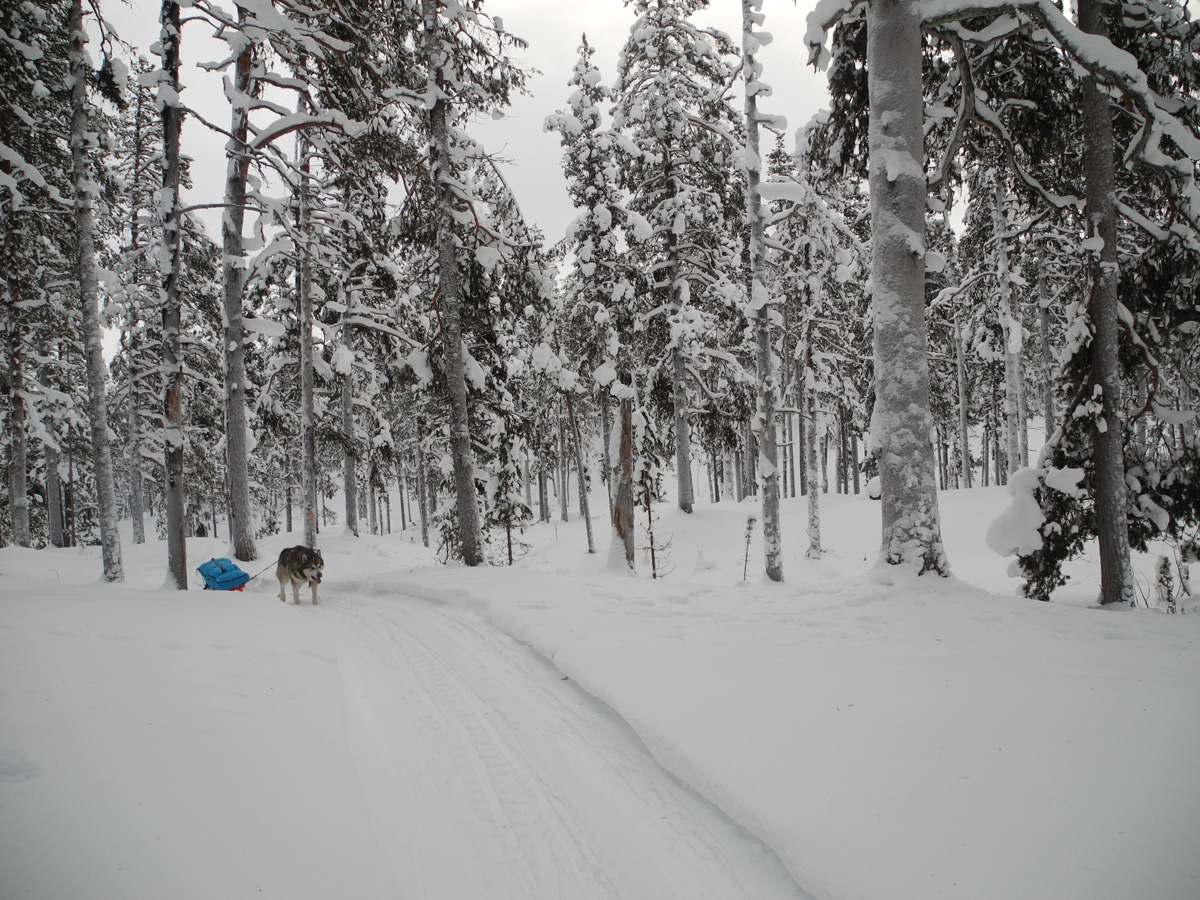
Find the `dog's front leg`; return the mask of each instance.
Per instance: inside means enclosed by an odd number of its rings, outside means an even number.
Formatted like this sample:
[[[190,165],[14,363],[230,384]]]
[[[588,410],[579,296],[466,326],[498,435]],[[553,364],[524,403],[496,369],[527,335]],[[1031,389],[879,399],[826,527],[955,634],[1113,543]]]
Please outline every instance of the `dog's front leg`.
[[[298,590],[299,586],[297,582],[293,580],[291,584],[293,593],[293,599],[294,605],[299,605],[300,602]]]
[[[318,583],[314,581],[310,583],[312,595],[312,605],[319,605],[318,590]]]

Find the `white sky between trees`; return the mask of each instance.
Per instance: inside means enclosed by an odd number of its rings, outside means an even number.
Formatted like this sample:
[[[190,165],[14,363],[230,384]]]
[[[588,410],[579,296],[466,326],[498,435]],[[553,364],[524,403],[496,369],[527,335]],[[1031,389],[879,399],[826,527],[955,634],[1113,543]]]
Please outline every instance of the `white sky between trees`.
[[[529,95],[517,96],[502,121],[482,118],[468,130],[486,149],[506,161],[502,168],[528,220],[541,228],[549,245],[558,241],[575,215],[562,174],[559,135],[542,131],[545,116],[565,107],[572,90],[568,85],[583,33],[596,50],[595,62],[609,86],[615,80],[618,53],[628,35],[635,13],[620,0],[485,0],[485,12],[502,18],[506,30],[528,42],[529,48],[513,57],[521,66],[539,71],[529,79]],[[793,147],[795,132],[828,103],[825,74],[809,67],[803,42],[805,20],[816,0],[764,0],[765,28],[775,40],[760,52],[765,81],[775,92],[760,103],[762,111],[787,117],[787,147]],[[184,101],[215,125],[228,126],[229,109],[222,92],[220,74],[206,73],[195,64],[223,59],[226,45],[211,38],[211,28],[198,22],[184,27],[182,79],[185,85]],[[191,118],[184,123],[183,150],[191,159],[192,189],[183,193],[187,204],[217,203],[222,197],[225,173],[224,139]],[[106,17],[124,40],[133,44],[143,56],[157,38],[160,4],[152,0],[102,0]],[[740,47],[741,0],[714,0],[694,17],[695,23],[724,30]],[[207,209],[199,214],[214,240],[219,240],[219,212]],[[763,149],[773,146],[773,136],[763,133]],[[88,46],[94,60],[100,54],[95,43]],[[740,109],[740,92],[733,100]]]

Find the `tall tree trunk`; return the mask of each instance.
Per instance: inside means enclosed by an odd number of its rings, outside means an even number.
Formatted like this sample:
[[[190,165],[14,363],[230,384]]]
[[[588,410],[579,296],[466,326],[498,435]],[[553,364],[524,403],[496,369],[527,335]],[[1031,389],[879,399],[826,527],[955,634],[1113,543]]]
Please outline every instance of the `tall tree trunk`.
[[[609,394],[607,390],[601,392],[600,401],[603,472],[603,478],[608,507],[610,521],[614,513],[613,500],[613,493],[611,484],[613,469],[611,447],[611,437],[612,433],[611,418],[609,407]]]
[[[222,276],[223,282],[226,435],[229,499],[231,552],[238,561],[257,560],[249,485],[249,444],[246,389],[245,336],[243,321],[243,301],[245,273],[243,230],[250,156],[246,144],[248,133],[248,112],[245,103],[250,90],[253,45],[247,40],[235,62],[233,81],[234,92],[230,138],[227,144],[227,163],[224,206],[221,225],[223,252]],[[239,23],[245,21],[246,11],[238,6]]]
[[[1102,411],[1092,431],[1095,469],[1095,502],[1101,566],[1101,604],[1133,603],[1135,596],[1126,511],[1127,493],[1123,443],[1125,425],[1122,407],[1123,398],[1118,357],[1119,329],[1118,265],[1115,157],[1112,115],[1107,96],[1090,77],[1082,80],[1083,142],[1083,168],[1089,237],[1102,237],[1104,246],[1092,262],[1092,286],[1088,312],[1094,332],[1090,352],[1092,383],[1101,389]],[[1077,6],[1080,29],[1088,33],[1108,37],[1101,0],[1080,0]]]
[[[610,489],[613,494],[613,539],[610,562],[623,559],[625,570],[631,573],[635,570],[635,537],[633,473],[634,465],[633,438],[633,400],[629,397],[622,397],[619,402],[617,420],[613,427],[617,430],[618,455],[610,479]]]
[[[859,459],[859,449],[857,433],[851,432],[850,438],[851,454],[850,452],[852,478],[853,494],[858,495],[861,491],[861,485]]]
[[[407,531],[411,501],[408,495],[408,486],[407,475],[403,467],[403,463],[399,462],[401,468],[397,478],[399,490],[399,500],[398,504],[401,518],[401,533]],[[389,520],[389,534],[390,532],[390,518]]]
[[[1005,218],[1002,206],[1004,199],[1002,180],[997,173],[991,216],[992,220],[997,272],[998,318],[1002,330],[1005,373],[1004,426],[1007,472],[1014,472],[1021,466],[1020,449],[1019,396],[1022,390],[1020,374],[1020,359],[1022,338],[1021,323],[1014,317],[1008,253],[1004,235]]]
[[[1053,360],[1049,339],[1050,324],[1049,301],[1046,282],[1044,257],[1040,257],[1038,281],[1040,346],[1041,356],[1042,398],[1045,441],[1049,441],[1053,436],[1056,426],[1056,418],[1053,387]]]
[[[28,481],[28,437],[27,420],[28,416],[25,400],[23,342],[16,309],[9,308],[9,332],[7,336],[8,388],[9,415],[8,420],[9,438],[8,479],[10,516],[13,533],[12,541],[15,546],[30,547],[32,542],[30,523]]]
[[[808,521],[807,530],[809,544],[805,555],[806,559],[820,559],[822,554],[820,530],[819,492],[816,488],[819,477],[817,447],[818,442],[816,421],[817,413],[816,393],[809,351],[806,346],[806,361],[804,379],[803,399],[804,405],[803,426],[806,434],[805,447],[805,463],[808,487],[807,502]]]
[[[968,400],[966,370],[965,351],[959,314],[956,312],[954,318],[954,334],[956,357],[956,373],[958,404],[958,428],[959,462],[963,488],[971,488],[973,484],[968,423]]]
[[[428,476],[424,446],[424,425],[422,420],[418,418],[417,427],[416,462],[417,472],[417,494],[422,546],[429,547],[429,507],[427,494],[428,486]]]
[[[775,582],[783,581],[782,542],[779,509],[780,490],[776,422],[779,392],[776,377],[771,330],[769,294],[765,282],[764,226],[759,184],[761,171],[757,93],[761,68],[754,55],[759,42],[753,37],[754,9],[762,4],[754,0],[742,0],[743,44],[746,89],[744,110],[747,133],[747,182],[746,213],[749,226],[749,288],[750,307],[754,312],[758,390],[758,406],[753,424],[757,439],[762,492],[761,507],[766,577]]]
[[[161,19],[162,68],[166,76],[165,86],[174,91],[174,98],[168,97],[161,110],[164,144],[162,206],[164,212],[162,238],[164,243],[163,347],[163,363],[166,385],[164,408],[165,505],[168,560],[168,578],[180,591],[188,588],[186,545],[183,397],[183,359],[180,333],[182,308],[180,285],[182,227],[180,205],[182,108],[178,105],[180,54],[180,5],[172,0],[163,0]]]
[[[377,482],[378,476],[374,460],[370,458],[368,465],[366,484],[368,509],[368,526],[371,534],[379,534],[379,494],[377,488]]]
[[[560,505],[560,513],[561,521],[565,522],[569,521],[569,506],[568,485],[569,475],[568,460],[569,452],[566,434],[561,419],[561,409],[558,430],[558,481],[559,487],[558,494]]]
[[[461,286],[459,277],[457,243],[454,231],[453,207],[455,203],[454,176],[450,152],[450,111],[446,91],[446,49],[439,31],[438,0],[422,0],[429,96],[436,99],[429,111],[430,141],[430,164],[437,193],[437,202],[435,214],[438,252],[439,293],[443,330],[444,363],[449,399],[450,446],[453,463],[459,528],[464,563],[468,566],[483,566],[486,562],[474,474],[474,462],[470,431],[461,320]]]
[[[297,151],[300,157],[300,176],[297,229],[300,237],[298,249],[299,363],[301,395],[301,506],[304,522],[304,545],[316,549],[318,538],[318,496],[316,462],[316,425],[313,353],[313,337],[314,309],[311,240],[310,182],[311,164],[308,142],[302,135],[297,142]]]
[[[87,76],[89,64],[84,47],[87,39],[84,29],[82,0],[72,0],[69,23],[70,39],[71,104],[72,114],[70,141],[73,167],[75,220],[77,241],[79,283],[88,389],[88,404],[104,581],[125,581],[119,533],[117,503],[106,402],[107,367],[104,363],[99,309],[92,197],[97,190],[89,171],[88,148],[89,115],[87,97]]]
[[[881,423],[880,472],[882,491],[882,526],[881,561],[922,572],[950,573],[940,533],[929,407],[929,379],[926,345],[924,282],[926,183],[923,166],[922,37],[918,6],[902,0],[869,0],[867,15],[870,116],[870,179],[876,411]]]
[[[580,514],[585,524],[588,547],[588,554],[596,553],[588,500],[588,486],[584,468],[584,460],[580,430],[574,409],[573,399],[571,395],[567,393],[565,400],[571,432],[573,437],[574,455],[578,480]]]
[[[52,546],[60,548],[66,546],[64,527],[64,514],[61,478],[58,471],[59,459],[58,450],[48,442],[44,446],[44,459],[46,471],[46,492],[49,540]]]
[[[133,541],[136,545],[146,543],[145,524],[145,488],[141,467],[141,414],[137,381],[134,372],[134,361],[132,350],[129,359],[130,368],[129,377],[129,394],[127,420],[129,460],[129,485]],[[131,348],[134,342],[131,337]]]
[[[687,357],[688,349],[686,336],[681,326],[676,335],[672,364],[673,436],[674,434],[678,508],[685,513],[691,514],[694,504],[694,487],[692,481],[690,443]],[[684,291],[681,281],[678,239],[673,229],[666,232],[666,261],[663,271],[668,281],[672,315],[682,327]],[[672,167],[670,142],[663,149],[663,177],[670,207],[676,195],[675,174]]]
[[[346,527],[354,536],[359,537],[359,518],[361,514],[357,505],[358,483],[355,432],[353,410],[353,389],[351,373],[347,372],[342,379],[340,395],[341,403],[342,432],[344,441],[343,464]]]

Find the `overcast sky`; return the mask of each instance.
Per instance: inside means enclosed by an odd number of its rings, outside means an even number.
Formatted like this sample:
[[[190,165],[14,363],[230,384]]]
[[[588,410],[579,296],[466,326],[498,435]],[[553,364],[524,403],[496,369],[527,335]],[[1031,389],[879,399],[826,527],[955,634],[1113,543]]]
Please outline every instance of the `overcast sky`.
[[[502,17],[506,29],[530,44],[515,61],[539,71],[529,82],[529,95],[518,97],[503,120],[482,119],[469,131],[488,149],[507,160],[504,170],[527,218],[542,228],[549,243],[559,240],[575,213],[565,192],[558,135],[543,132],[545,116],[564,107],[571,92],[568,85],[582,33],[596,49],[595,61],[608,85],[615,77],[617,56],[635,17],[621,0],[485,0],[485,11]],[[765,81],[776,93],[759,104],[765,112],[787,116],[790,135],[828,102],[824,76],[806,65],[802,43],[806,16],[816,0],[764,0],[765,28],[775,39],[761,54]],[[221,58],[225,44],[211,39],[209,26],[197,23],[184,26],[184,101],[215,123],[227,127],[230,113],[222,94],[220,77],[203,72],[195,63]],[[224,176],[224,140],[193,120],[185,125],[184,151],[193,158],[192,171],[194,186],[185,199],[190,204],[215,203],[221,200]],[[103,8],[121,36],[145,53],[157,36],[158,1],[132,0],[127,4],[108,2]],[[694,18],[697,23],[720,28],[739,41],[741,0],[714,0]],[[201,214],[217,239],[218,214]]]

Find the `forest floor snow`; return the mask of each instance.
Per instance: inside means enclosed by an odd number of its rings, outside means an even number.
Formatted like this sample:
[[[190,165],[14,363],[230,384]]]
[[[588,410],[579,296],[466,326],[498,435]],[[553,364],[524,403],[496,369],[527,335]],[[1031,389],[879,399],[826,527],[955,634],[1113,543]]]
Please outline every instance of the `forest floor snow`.
[[[581,522],[538,524],[523,536],[529,551],[515,567],[440,567],[411,534],[350,538],[338,525],[321,536],[327,567],[321,606],[280,604],[270,570],[239,592],[164,592],[165,544],[125,545],[126,584],[99,584],[98,550],[0,550],[0,898],[116,900],[267,897],[432,900],[657,900],[815,898],[819,900],[1193,900],[1200,895],[1200,615],[1090,608],[1097,586],[1095,556],[1070,564],[1074,579],[1049,605],[1023,600],[982,534],[1008,501],[1003,488],[942,493],[942,518],[954,579],[919,579],[876,567],[880,506],[864,497],[821,496],[824,558],[804,561],[805,500],[784,500],[785,584],[762,581],[760,533],[753,532],[745,581],[746,523],[756,504],[700,504],[689,518],[664,508],[656,525],[666,578],[631,577],[610,568],[604,515],[596,517],[598,554],[588,556]],[[189,566],[228,552],[224,540],[190,539]],[[264,538],[252,575],[296,535]],[[1154,558],[1138,556],[1139,579],[1146,586]]]

